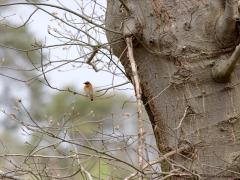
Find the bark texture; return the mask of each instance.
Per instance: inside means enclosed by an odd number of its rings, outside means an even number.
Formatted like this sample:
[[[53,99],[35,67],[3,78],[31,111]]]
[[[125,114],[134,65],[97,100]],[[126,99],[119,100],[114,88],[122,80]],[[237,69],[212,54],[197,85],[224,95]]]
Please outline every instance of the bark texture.
[[[134,56],[137,63],[142,92],[142,98],[152,124],[159,150],[163,153],[176,149],[184,145],[192,146],[192,151],[174,156],[173,160],[193,173],[197,174],[206,179],[232,179],[240,177],[240,166],[239,162],[240,150],[240,68],[236,60],[230,77],[230,81],[223,81],[226,83],[216,83],[212,77],[212,69],[215,63],[228,61],[239,42],[239,36],[237,24],[238,10],[238,1],[218,0],[132,0],[123,1],[130,11],[126,11],[119,0],[108,0],[106,23],[107,28],[122,32],[126,35],[134,34],[135,39]],[[130,79],[131,71],[128,58],[124,52],[126,48],[123,35],[107,32],[107,36],[115,55],[119,57]]]

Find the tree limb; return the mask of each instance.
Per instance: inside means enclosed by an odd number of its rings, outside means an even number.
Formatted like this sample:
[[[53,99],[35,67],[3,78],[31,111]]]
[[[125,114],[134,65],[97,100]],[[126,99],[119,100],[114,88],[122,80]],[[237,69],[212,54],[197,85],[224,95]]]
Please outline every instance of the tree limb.
[[[139,138],[138,145],[138,161],[140,168],[140,170],[142,170],[144,166],[143,157],[144,159],[144,141],[145,143],[144,136],[144,132],[142,114],[142,109],[141,94],[141,90],[139,77],[137,71],[137,66],[134,58],[133,49],[133,45],[132,40],[133,42],[133,37],[131,36],[126,38],[126,41],[128,49],[128,55],[132,70],[133,82],[134,82],[135,92],[137,101],[137,105],[138,123],[138,134]],[[142,180],[143,179],[142,175],[140,175],[138,180]]]
[[[157,160],[153,161],[149,163],[142,167],[144,168],[142,169],[143,171],[147,168],[156,164],[160,163],[164,160],[178,153],[180,153],[184,151],[189,149],[189,147],[187,146],[183,147],[182,147],[178,149],[171,151],[167,153]],[[134,173],[124,179],[125,180],[129,180],[137,175],[137,172]]]
[[[224,45],[228,45],[233,43],[237,36],[236,19],[239,18],[239,14],[238,10],[239,2],[235,0],[225,0],[225,7],[223,15],[221,15],[217,22],[216,27],[216,37],[220,44]]]
[[[228,82],[230,79],[230,77],[234,69],[236,64],[240,57],[240,43],[235,49],[229,60],[220,60],[216,62],[212,69],[212,75],[213,79],[217,82],[224,83]]]
[[[125,0],[119,0],[122,5],[127,12],[129,14],[130,14],[130,10],[124,1]]]

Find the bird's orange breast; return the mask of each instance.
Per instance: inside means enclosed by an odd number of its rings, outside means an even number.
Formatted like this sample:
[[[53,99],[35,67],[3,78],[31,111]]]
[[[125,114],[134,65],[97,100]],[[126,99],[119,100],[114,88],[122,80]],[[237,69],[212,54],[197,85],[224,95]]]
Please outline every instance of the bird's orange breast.
[[[87,92],[91,92],[92,90],[92,85],[88,84],[84,86],[84,90]]]

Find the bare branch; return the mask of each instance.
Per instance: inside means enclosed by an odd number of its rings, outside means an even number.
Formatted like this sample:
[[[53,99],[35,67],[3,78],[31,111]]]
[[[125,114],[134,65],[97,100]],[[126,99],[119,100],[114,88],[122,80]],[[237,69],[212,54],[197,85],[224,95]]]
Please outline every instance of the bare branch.
[[[8,4],[0,4],[0,7],[10,6],[17,5],[35,5],[44,6],[51,7],[66,11],[67,12],[68,12],[77,16],[89,23],[95,25],[95,26],[104,30],[107,31],[118,34],[123,34],[120,32],[116,31],[105,28],[103,26],[96,23],[84,16],[70,9],[55,5],[51,4],[41,3],[10,3]]]
[[[137,67],[134,57],[133,50],[133,37],[131,36],[126,38],[126,44],[127,42],[129,60],[131,65],[133,77],[134,87],[135,85],[135,92],[137,101],[137,105],[138,123],[138,134],[139,138],[138,145],[138,161],[140,168],[140,170],[142,170],[144,165],[143,158],[144,160],[144,141],[145,143],[144,136],[143,122],[142,115],[142,107],[141,96],[141,92],[140,81],[138,76]],[[142,180],[143,179],[142,175],[140,175],[138,180]]]
[[[184,113],[180,121],[178,126],[175,128],[173,129],[175,130],[179,129],[181,127],[182,123],[186,116],[188,112],[188,109],[191,107],[187,106],[185,109]]]
[[[129,9],[124,1],[125,0],[119,0],[124,8],[127,12],[129,15],[130,13],[130,9]]]
[[[10,175],[7,173],[3,173],[5,172],[0,171],[0,177],[1,179],[5,179],[8,178],[6,179],[17,180],[24,180],[18,177],[12,176],[14,175]]]
[[[223,14],[218,20],[216,27],[216,37],[220,44],[224,45],[223,46],[227,45],[232,44],[236,41],[237,34],[236,27],[236,21],[239,17],[238,6],[238,0],[225,0],[225,9]]]
[[[212,69],[212,75],[213,79],[217,82],[224,83],[228,82],[230,79],[230,77],[235,68],[236,64],[238,61],[240,57],[240,45],[238,45],[229,59],[230,60],[222,60],[220,59],[219,61],[215,62],[215,64]]]
[[[91,67],[92,65],[92,68],[96,71],[94,72],[98,72],[98,70],[96,66],[92,61],[94,57],[95,57],[98,52],[100,47],[93,47],[93,51],[91,55],[87,60],[86,63],[90,65]]]
[[[130,83],[128,80],[127,82],[126,82],[116,85],[106,88],[101,89],[96,91],[96,92],[107,91],[114,88],[118,87],[123,86]]]
[[[182,147],[178,149],[171,151],[167,153],[157,160],[153,161],[149,163],[142,167],[144,168],[142,169],[143,171],[147,168],[156,164],[160,163],[164,160],[165,160],[174,155],[180,153],[189,149],[189,147],[185,146],[187,147]],[[137,173],[138,172],[134,173],[124,179],[125,180],[129,180],[137,175]]]

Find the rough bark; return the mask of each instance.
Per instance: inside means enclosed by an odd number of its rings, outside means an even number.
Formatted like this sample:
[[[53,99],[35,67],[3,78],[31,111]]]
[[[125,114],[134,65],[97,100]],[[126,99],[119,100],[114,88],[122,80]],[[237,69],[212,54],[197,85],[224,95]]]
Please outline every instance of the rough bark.
[[[133,35],[135,39],[134,55],[138,68],[139,77],[141,82],[142,98],[153,128],[159,149],[163,154],[187,144],[193,147],[191,152],[187,152],[173,157],[174,161],[179,164],[207,179],[231,179],[240,177],[239,163],[240,149],[240,70],[237,60],[232,58],[233,52],[240,41],[236,19],[238,15],[238,2],[225,0],[133,0],[121,1],[129,8],[126,11],[119,0],[108,0],[106,23],[107,28],[117,31],[122,31],[124,35]],[[126,48],[123,35],[108,32],[107,36],[115,55],[121,57],[121,61],[129,77],[131,77],[131,70],[127,56],[122,54]],[[215,75],[213,70],[219,64],[227,61],[233,61],[228,77],[219,83],[214,80]]]

